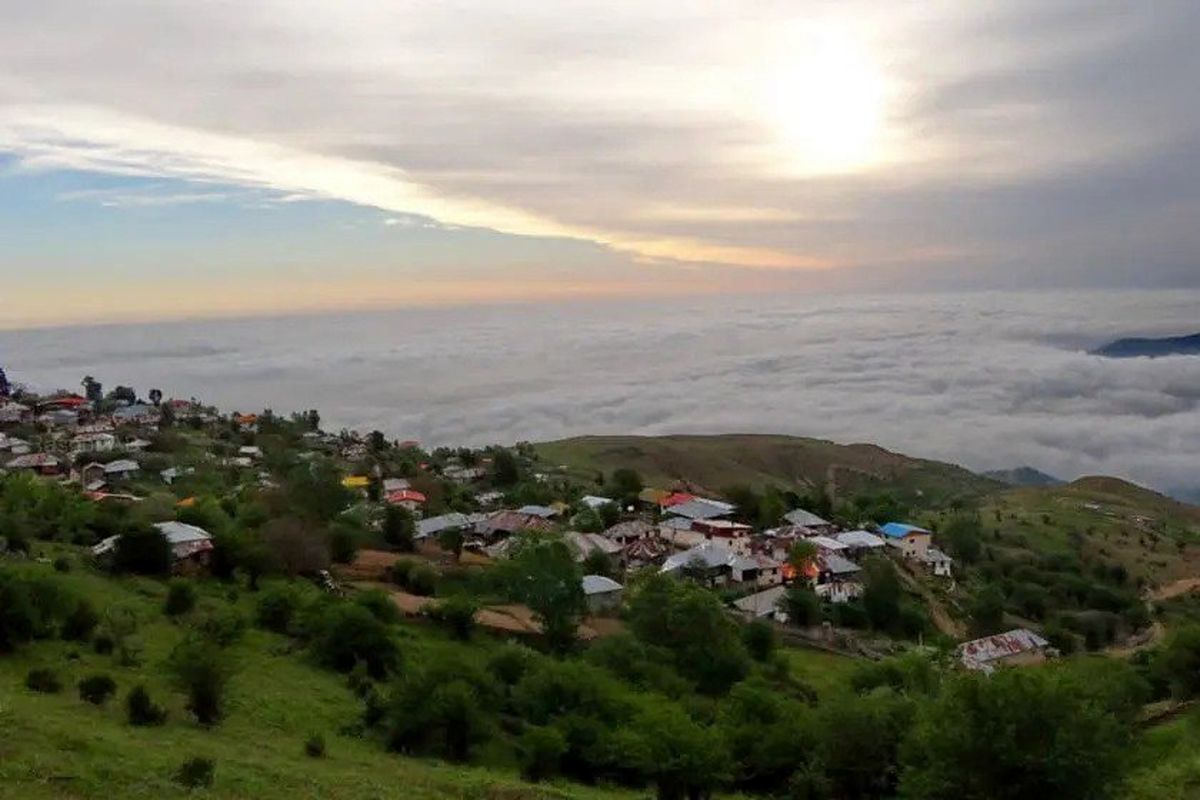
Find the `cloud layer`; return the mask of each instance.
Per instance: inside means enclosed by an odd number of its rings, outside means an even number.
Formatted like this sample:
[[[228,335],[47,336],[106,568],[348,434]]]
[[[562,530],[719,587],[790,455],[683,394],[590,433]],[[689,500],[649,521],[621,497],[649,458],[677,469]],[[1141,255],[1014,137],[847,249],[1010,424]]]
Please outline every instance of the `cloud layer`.
[[[586,433],[780,432],[877,443],[914,455],[952,460],[980,470],[1030,464],[1067,479],[1090,473],[1114,474],[1170,491],[1200,488],[1200,358],[1113,360],[1087,355],[1086,350],[1117,336],[1192,331],[1200,293],[1176,291],[1152,293],[1062,292],[868,296],[828,295],[792,300],[741,297],[695,300],[665,308],[661,303],[594,303],[431,310],[330,316],[0,333],[9,377],[43,386],[74,386],[83,374],[178,396],[199,396],[232,410],[320,408],[329,427],[380,428],[399,438],[417,438],[431,445],[539,440]]]

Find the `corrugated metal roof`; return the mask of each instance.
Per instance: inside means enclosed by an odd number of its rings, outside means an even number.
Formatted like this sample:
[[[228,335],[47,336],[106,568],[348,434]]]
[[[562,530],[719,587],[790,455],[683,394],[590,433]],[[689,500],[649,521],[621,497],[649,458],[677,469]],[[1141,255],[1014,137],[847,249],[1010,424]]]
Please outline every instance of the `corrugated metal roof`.
[[[828,526],[830,523],[817,515],[803,509],[795,509],[784,515],[784,519],[793,525],[809,527]]]
[[[586,595],[591,595],[607,593],[622,590],[623,586],[617,582],[605,576],[599,575],[584,575],[581,581],[583,590]]]
[[[903,538],[911,534],[922,534],[931,535],[928,530],[912,525],[904,523],[890,522],[880,527],[880,532],[887,537],[896,539]]]

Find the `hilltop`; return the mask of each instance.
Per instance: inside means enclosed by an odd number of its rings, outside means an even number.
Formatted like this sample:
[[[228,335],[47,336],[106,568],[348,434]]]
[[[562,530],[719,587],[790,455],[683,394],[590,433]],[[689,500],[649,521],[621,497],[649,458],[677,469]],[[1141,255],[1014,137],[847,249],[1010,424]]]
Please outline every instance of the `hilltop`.
[[[588,476],[624,467],[637,470],[649,484],[685,483],[713,491],[739,483],[760,489],[770,486],[804,492],[820,485],[837,498],[864,492],[889,491],[909,500],[921,498],[928,504],[966,496],[977,496],[1001,489],[1003,484],[956,465],[902,455],[872,444],[840,444],[825,440],[782,435],[730,434],[726,435],[612,436],[584,436],[537,444],[535,448],[542,461]]]
[[[1191,355],[1200,354],[1200,332],[1194,335],[1157,338],[1125,338],[1116,340],[1093,351],[1093,354],[1113,358],[1156,357],[1172,355]]]
[[[984,471],[982,475],[1012,486],[1023,487],[1040,487],[1061,485],[1066,483],[1060,479],[1029,466],[1024,466],[1012,469]]]

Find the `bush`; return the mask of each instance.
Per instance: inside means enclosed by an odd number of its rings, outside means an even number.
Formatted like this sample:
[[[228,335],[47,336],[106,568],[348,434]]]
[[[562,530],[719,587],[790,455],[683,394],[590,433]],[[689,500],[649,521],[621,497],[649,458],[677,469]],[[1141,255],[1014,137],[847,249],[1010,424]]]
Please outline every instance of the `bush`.
[[[224,693],[231,675],[231,668],[225,656],[220,649],[210,642],[201,638],[187,637],[176,646],[169,657],[169,666],[179,688],[188,694],[187,708],[201,725],[208,726],[216,724],[222,718]]]
[[[371,589],[355,595],[354,602],[366,609],[381,622],[388,624],[393,624],[399,621],[400,617],[399,609],[386,592],[378,589]]]
[[[166,719],[166,711],[153,702],[144,686],[139,685],[130,692],[126,701],[127,717],[130,725],[142,727],[157,726],[163,724]]]
[[[182,786],[189,788],[209,788],[213,784],[215,768],[215,760],[201,757],[194,757],[184,762],[175,774],[175,781]]]
[[[112,677],[106,674],[96,674],[83,679],[78,683],[78,690],[81,699],[95,705],[103,705],[116,691],[116,684]]]
[[[408,573],[406,589],[413,594],[421,596],[432,596],[436,593],[438,578],[437,572],[428,565],[421,564],[416,566]]]
[[[95,637],[93,641],[93,648],[96,653],[100,655],[111,655],[114,650],[114,641],[109,635],[102,634]]]
[[[518,745],[518,754],[521,774],[524,779],[534,783],[556,775],[559,770],[561,760],[569,747],[563,733],[552,727],[536,726],[528,726],[521,736]]]
[[[266,629],[279,633],[287,634],[300,605],[300,595],[291,587],[284,584],[272,587],[261,593],[258,599],[256,610],[256,617],[258,625]]]
[[[61,683],[57,675],[53,670],[46,668],[36,668],[30,670],[27,674],[25,683],[27,688],[36,692],[50,694],[58,693],[62,688]]]
[[[147,575],[165,575],[170,571],[171,557],[170,546],[165,536],[155,528],[146,525],[124,532],[116,542],[113,555],[113,567],[115,571]]]
[[[372,678],[381,679],[397,666],[400,654],[387,626],[363,607],[352,603],[338,603],[325,609],[316,623],[314,634],[313,649],[317,657],[324,665],[341,672],[349,672],[361,661]]]
[[[354,559],[359,546],[359,532],[348,524],[340,523],[334,525],[329,532],[329,546],[330,556],[333,562],[343,564],[350,564]]]
[[[59,556],[53,560],[53,567],[56,572],[61,573],[67,573],[71,571],[71,562],[69,558],[65,556]]]
[[[196,607],[197,595],[195,587],[190,581],[179,579],[170,582],[164,606],[165,613],[171,617],[177,617],[189,613]]]
[[[534,651],[522,645],[509,643],[497,649],[487,663],[487,671],[505,686],[511,687],[518,683],[536,662],[539,656]]]
[[[62,639],[70,641],[86,641],[91,638],[99,622],[99,616],[90,602],[85,598],[81,598],[63,621],[60,635]]]
[[[410,573],[419,563],[415,559],[403,558],[394,562],[390,569],[390,577],[393,583],[403,588],[407,588]]]
[[[39,614],[31,596],[27,583],[9,574],[0,572],[0,653],[9,652],[34,638],[39,624]]]
[[[454,596],[433,605],[426,611],[429,617],[448,631],[453,638],[463,641],[469,640],[475,627],[475,616],[479,609],[478,604],[470,598],[463,596]]]
[[[203,615],[196,623],[195,627],[205,638],[222,648],[231,646],[241,640],[248,626],[247,618],[235,608],[223,608]]]
[[[743,626],[741,633],[742,640],[751,657],[760,662],[768,661],[776,646],[776,639],[775,632],[769,623],[761,620],[755,620]]]
[[[418,669],[405,673],[397,684],[387,710],[387,741],[390,749],[403,752],[431,752],[455,761],[465,761],[475,746],[487,740],[493,728],[499,698],[495,682],[476,662],[448,654],[425,661]]]
[[[308,738],[305,743],[304,751],[307,756],[314,758],[321,758],[325,756],[326,752],[326,744],[323,736],[316,734]]]

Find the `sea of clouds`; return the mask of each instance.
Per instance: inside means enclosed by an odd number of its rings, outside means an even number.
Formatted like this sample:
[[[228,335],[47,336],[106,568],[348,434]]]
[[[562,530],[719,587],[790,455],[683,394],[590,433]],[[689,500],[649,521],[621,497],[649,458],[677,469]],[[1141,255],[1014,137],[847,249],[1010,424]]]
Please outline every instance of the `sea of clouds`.
[[[319,408],[327,428],[377,429],[432,445],[544,440],[585,433],[774,432],[878,444],[913,455],[952,461],[978,470],[1030,465],[1065,479],[1103,472],[1183,495],[1200,497],[1200,356],[1117,360],[1087,354],[1089,349],[1121,336],[1193,333],[1200,330],[1200,292],[1042,292],[1030,293],[913,294],[671,299],[412,310],[297,317],[66,328],[0,332],[0,361],[12,379],[38,387],[77,387],[83,374],[93,374],[109,389],[121,383],[178,397],[196,396],[230,410]]]

